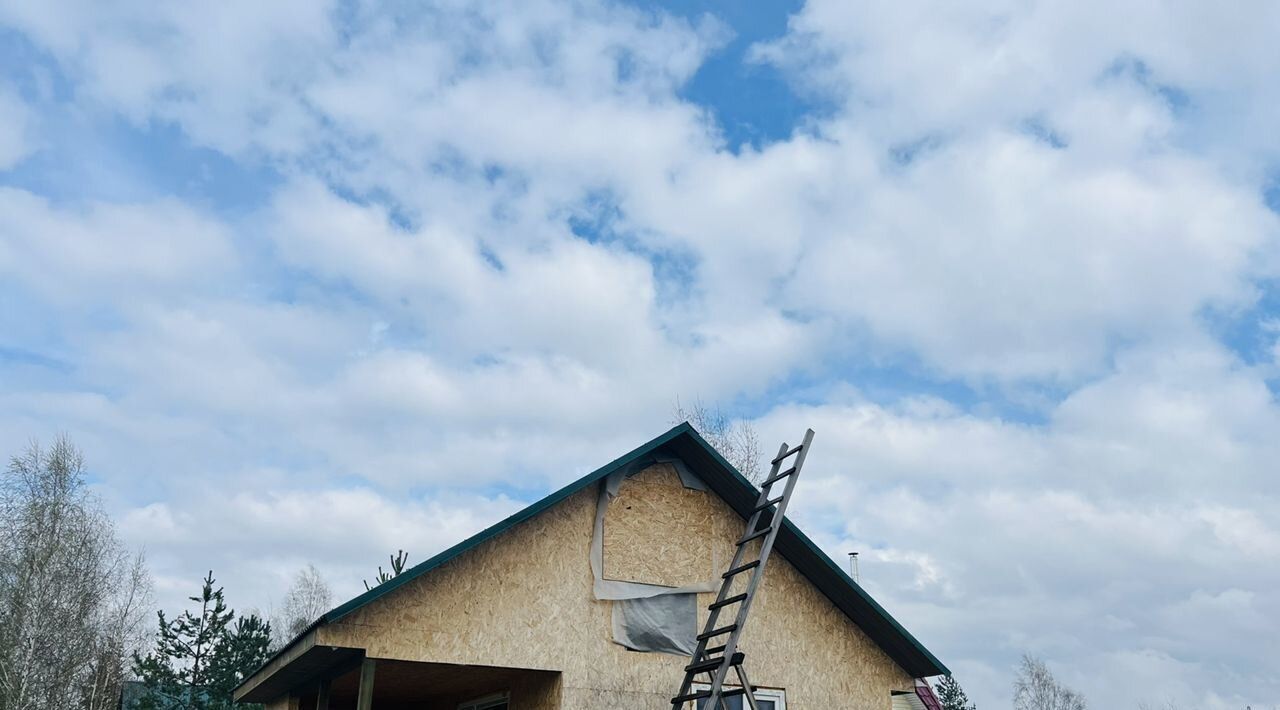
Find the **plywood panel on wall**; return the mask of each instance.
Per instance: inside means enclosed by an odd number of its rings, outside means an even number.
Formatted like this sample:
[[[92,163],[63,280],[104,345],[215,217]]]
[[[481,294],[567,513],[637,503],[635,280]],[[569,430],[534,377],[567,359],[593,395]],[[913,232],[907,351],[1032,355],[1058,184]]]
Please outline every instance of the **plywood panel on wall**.
[[[672,465],[658,463],[626,479],[606,509],[603,531],[603,576],[608,579],[678,587],[704,582],[715,575],[712,545],[706,544],[713,534],[712,518],[708,514],[708,492],[685,488]]]
[[[588,555],[598,491],[594,487],[575,494],[557,506],[484,543],[340,621],[318,629],[320,644],[366,648],[372,657],[561,671],[560,707],[571,709],[671,707],[667,701],[681,679],[685,657],[628,651],[610,641],[610,603],[594,600]],[[743,640],[752,680],[761,686],[786,688],[789,710],[882,709],[889,707],[891,689],[910,689],[912,680],[780,555],[773,556]],[[744,521],[714,494],[701,494],[700,514],[689,519],[709,521],[712,544],[697,534],[672,534],[674,558],[709,560],[709,547],[724,566]],[[705,593],[698,598],[703,608],[713,596]]]

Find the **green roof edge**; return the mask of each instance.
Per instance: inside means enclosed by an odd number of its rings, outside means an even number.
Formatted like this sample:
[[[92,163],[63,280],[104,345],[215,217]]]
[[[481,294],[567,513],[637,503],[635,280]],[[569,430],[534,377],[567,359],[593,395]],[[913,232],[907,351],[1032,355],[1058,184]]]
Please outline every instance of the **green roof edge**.
[[[929,659],[941,671],[940,675],[951,676],[951,671],[904,627],[833,560],[804,533],[788,519],[784,517],[784,525],[803,543],[809,548],[846,582],[855,592],[872,606],[878,614],[888,621],[896,632],[900,634],[917,650]]]
[[[861,597],[866,601],[900,634],[915,648],[925,656],[941,670],[943,675],[951,676],[951,671],[922,644],[815,543],[788,518],[783,516],[783,525],[834,571]],[[755,485],[721,455],[719,451],[702,437],[700,433],[686,422],[682,426],[688,426],[688,433],[714,457],[716,461],[733,474],[741,484],[756,489]]]

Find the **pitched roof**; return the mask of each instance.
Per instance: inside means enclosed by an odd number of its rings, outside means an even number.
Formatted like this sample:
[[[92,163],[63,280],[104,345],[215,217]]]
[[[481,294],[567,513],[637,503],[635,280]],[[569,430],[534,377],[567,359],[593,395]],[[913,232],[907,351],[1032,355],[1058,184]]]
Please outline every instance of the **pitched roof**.
[[[445,550],[324,614],[276,655],[281,655],[316,626],[337,621],[465,552],[550,508],[613,472],[647,456],[663,453],[676,456],[739,514],[748,517],[758,497],[758,489],[731,465],[686,422],[676,426],[665,433],[471,537]],[[949,675],[950,671],[787,518],[784,522],[773,547],[852,620],[901,667],[915,677]]]

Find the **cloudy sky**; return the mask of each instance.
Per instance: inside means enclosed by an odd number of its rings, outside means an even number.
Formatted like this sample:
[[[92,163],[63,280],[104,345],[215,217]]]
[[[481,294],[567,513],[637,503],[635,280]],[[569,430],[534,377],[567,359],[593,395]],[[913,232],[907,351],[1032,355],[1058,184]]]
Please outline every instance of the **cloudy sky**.
[[[835,556],[861,549],[865,585],[953,670],[983,708],[1007,707],[1013,663],[1031,651],[1103,709],[1175,700],[1185,707],[1254,708],[1280,703],[1280,213],[1280,6],[1270,2],[843,2],[517,2],[381,5],[280,0],[191,4],[4,0],[0,23],[0,450],[66,432],[80,445],[124,539],[147,550],[161,603],[173,609],[211,566],[237,607],[271,608],[301,565],[314,562],[344,599],[397,547],[418,561],[668,428],[675,399],[713,403],[755,425],[768,448],[812,425],[819,436],[792,515]]]

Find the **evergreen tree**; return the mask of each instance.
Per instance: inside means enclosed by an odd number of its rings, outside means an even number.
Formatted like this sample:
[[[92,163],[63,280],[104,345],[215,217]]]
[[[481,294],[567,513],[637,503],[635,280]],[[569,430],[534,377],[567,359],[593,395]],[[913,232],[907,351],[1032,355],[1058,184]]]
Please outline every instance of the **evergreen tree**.
[[[943,710],[976,710],[976,706],[971,702],[958,682],[953,676],[947,676],[935,685],[938,698],[942,705]]]
[[[380,565],[378,568],[378,574],[375,578],[374,586],[378,586],[387,582],[403,573],[407,559],[407,555],[403,550],[399,550],[396,556],[390,556],[391,572],[385,572]],[[364,583],[367,591],[373,587],[365,580]]]
[[[270,625],[255,614],[250,614],[236,620],[235,627],[229,627],[215,655],[210,659],[209,672],[209,694],[211,698],[225,699],[225,707],[230,708],[232,695],[235,688],[266,661],[270,654],[271,636]]]
[[[188,598],[199,606],[199,612],[185,611],[176,619],[169,621],[162,610],[158,614],[159,626],[155,650],[144,657],[134,654],[134,671],[148,690],[136,706],[136,710],[229,710],[232,706],[232,690],[249,674],[266,660],[270,636],[270,626],[254,614],[236,621],[234,612],[227,607],[222,587],[214,589],[214,579],[211,571],[204,580],[200,595]]]

